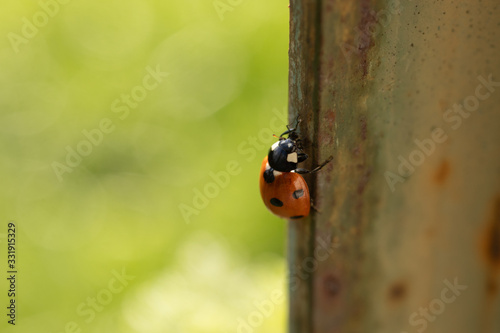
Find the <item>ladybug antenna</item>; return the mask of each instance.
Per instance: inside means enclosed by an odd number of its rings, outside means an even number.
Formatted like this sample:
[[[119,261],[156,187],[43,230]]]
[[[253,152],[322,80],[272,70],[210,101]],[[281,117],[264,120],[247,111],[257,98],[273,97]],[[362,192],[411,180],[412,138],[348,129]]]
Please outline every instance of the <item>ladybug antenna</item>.
[[[302,120],[300,117],[301,116],[297,116],[295,123],[296,121],[295,127],[291,128],[291,125],[286,125],[287,129],[287,131],[283,132],[280,136],[280,138],[286,135],[293,140],[297,139],[298,138],[298,134],[297,136],[296,132],[298,128],[298,127]]]

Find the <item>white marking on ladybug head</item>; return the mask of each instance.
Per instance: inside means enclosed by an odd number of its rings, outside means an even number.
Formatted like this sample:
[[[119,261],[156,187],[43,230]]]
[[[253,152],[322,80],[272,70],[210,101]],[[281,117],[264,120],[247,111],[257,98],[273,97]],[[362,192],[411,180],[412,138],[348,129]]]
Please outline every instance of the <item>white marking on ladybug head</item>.
[[[280,141],[275,142],[272,146],[271,149],[273,152],[279,145]]]
[[[297,163],[298,161],[298,157],[296,152],[294,152],[287,155],[287,160],[288,162]]]
[[[287,145],[289,148],[292,147],[292,143],[288,143]]]
[[[270,166],[268,162],[267,161],[265,169],[267,170],[270,169]]]
[[[273,170],[273,175],[276,177],[282,174],[283,173],[275,170]]]

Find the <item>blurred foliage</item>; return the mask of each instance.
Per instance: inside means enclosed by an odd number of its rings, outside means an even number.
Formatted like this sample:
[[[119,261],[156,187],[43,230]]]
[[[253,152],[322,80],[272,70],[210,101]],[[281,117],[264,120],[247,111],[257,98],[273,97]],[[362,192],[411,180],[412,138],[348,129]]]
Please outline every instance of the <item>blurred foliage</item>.
[[[1,332],[63,332],[74,323],[84,332],[238,332],[239,318],[245,320],[257,310],[255,303],[269,300],[274,291],[285,294],[284,244],[286,224],[268,213],[260,200],[257,177],[261,161],[273,139],[269,133],[282,131],[286,122],[288,60],[288,2],[243,1],[232,6],[220,16],[211,0],[169,1],[140,0],[80,1],[4,1],[0,22],[0,87],[1,150],[0,169],[2,174],[1,207],[3,223],[0,242],[4,243],[9,219],[18,224],[18,317],[15,329],[6,323],[5,314],[0,324]],[[238,171],[187,223],[179,209],[180,204],[191,205],[196,189],[202,191],[213,180],[209,173],[225,171],[229,161],[237,161]],[[285,299],[251,330],[258,332],[285,331]],[[66,165],[69,150],[91,152],[58,179],[53,162]],[[140,89],[149,70],[158,69],[169,74],[153,90]],[[135,278],[118,292],[108,293],[115,273],[124,270]],[[124,96],[135,92],[142,99],[117,112],[112,105],[125,107]],[[87,302],[95,297],[102,302],[92,317]],[[6,305],[7,282],[2,278],[0,289],[2,306]],[[85,146],[86,133],[102,133],[91,146]],[[114,129],[106,134],[100,128],[103,119],[109,119]]]

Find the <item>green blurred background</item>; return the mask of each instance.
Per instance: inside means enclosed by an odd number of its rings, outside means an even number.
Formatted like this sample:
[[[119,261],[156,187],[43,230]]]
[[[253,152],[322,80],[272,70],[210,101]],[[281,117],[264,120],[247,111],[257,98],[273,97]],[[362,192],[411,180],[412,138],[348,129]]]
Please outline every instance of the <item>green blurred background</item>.
[[[288,62],[288,2],[220,0],[155,1],[151,0],[69,1],[3,1],[0,23],[0,93],[1,149],[0,168],[2,175],[0,241],[1,274],[0,297],[2,311],[0,332],[284,332],[286,325],[286,306],[285,291],[285,222],[271,215],[261,203],[257,178],[261,162],[274,138],[269,134],[282,132],[286,122]],[[6,237],[8,221],[17,223],[17,326],[7,325]],[[152,90],[141,89],[149,71],[158,69],[169,74]],[[68,172],[55,172],[55,166],[67,165],[68,150],[86,152]],[[219,174],[231,163],[236,171],[215,188],[210,172]],[[200,210],[192,205],[197,190],[211,194]],[[133,93],[141,98],[127,106],[121,99]],[[186,218],[179,209],[190,205],[197,212]],[[114,129],[106,134],[99,129],[104,118]],[[84,131],[94,134],[96,144],[88,145]],[[127,277],[121,282],[115,277],[124,273]]]

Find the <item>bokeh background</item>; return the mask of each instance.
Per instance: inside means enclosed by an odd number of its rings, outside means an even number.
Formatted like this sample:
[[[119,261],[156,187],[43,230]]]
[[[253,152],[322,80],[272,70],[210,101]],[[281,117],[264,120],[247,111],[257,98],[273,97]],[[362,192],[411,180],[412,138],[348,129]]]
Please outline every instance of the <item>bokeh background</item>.
[[[1,175],[0,272],[1,332],[10,332],[230,332],[284,332],[286,325],[285,223],[269,213],[260,200],[257,177],[262,159],[273,140],[271,133],[281,133],[287,121],[288,35],[288,5],[287,1],[205,0],[171,1],[138,0],[82,1],[43,0],[39,1],[3,1],[0,16],[0,70]],[[8,221],[17,223],[17,326],[7,325],[6,237]],[[156,69],[169,74],[152,90],[141,89],[145,76]],[[79,149],[88,155],[70,158],[74,166],[69,171],[60,167],[67,164],[68,152]],[[229,164],[233,173],[214,188],[212,175],[224,173]],[[103,120],[113,128],[109,133],[96,134]],[[198,190],[211,196],[192,206]],[[87,146],[85,132],[94,134],[95,145]],[[133,92],[140,100],[124,102]],[[193,207],[184,217],[179,207]],[[121,282],[115,276],[126,274]]]

